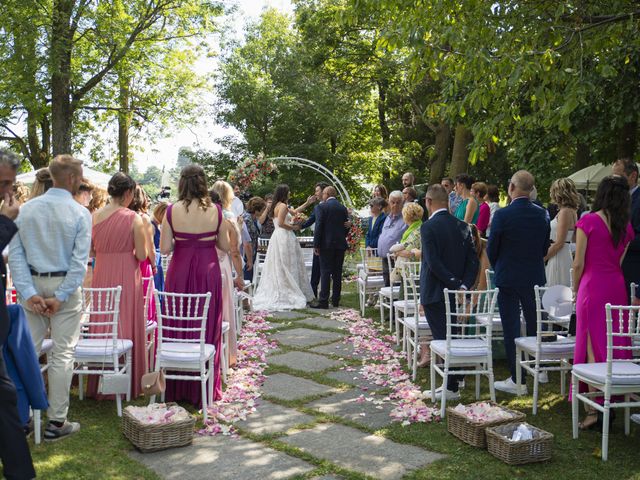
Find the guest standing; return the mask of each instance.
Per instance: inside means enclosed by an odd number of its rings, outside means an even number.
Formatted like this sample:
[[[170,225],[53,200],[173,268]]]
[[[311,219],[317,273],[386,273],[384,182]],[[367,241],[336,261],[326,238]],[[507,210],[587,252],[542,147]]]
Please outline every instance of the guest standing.
[[[550,200],[560,207],[557,214],[550,224],[550,237],[552,242],[545,259],[547,263],[545,271],[548,286],[560,285],[571,286],[570,274],[573,258],[570,245],[573,240],[579,202],[579,198],[573,180],[566,178],[561,178],[553,182],[550,189]]]
[[[471,195],[471,188],[473,184],[473,178],[464,173],[456,176],[455,186],[456,192],[461,199],[461,200],[456,209],[454,214],[458,219],[470,224],[473,223],[473,224],[477,223],[479,212],[479,208],[478,201]]]
[[[44,433],[45,440],[57,440],[79,431],[79,423],[67,421],[70,388],[73,368],[73,353],[79,337],[82,302],[80,288],[86,272],[91,241],[91,217],[88,211],[73,199],[82,181],[82,162],[69,155],[58,155],[52,161],[49,167],[54,186],[44,194],[25,203],[16,222],[19,231],[10,244],[9,262],[14,283],[26,313],[36,350],[40,351],[44,339],[49,333],[53,344],[48,373],[49,400],[50,404],[47,414],[49,420]]]
[[[490,216],[489,223],[486,234],[487,238],[490,236],[491,229],[491,225],[495,214],[500,208],[500,196],[498,187],[495,185],[487,185],[487,201],[490,211]]]
[[[407,227],[406,223],[402,219],[403,197],[401,191],[392,191],[389,197],[389,212],[383,223],[382,230],[378,239],[378,254],[382,261],[382,269],[385,286],[390,286],[390,272],[387,257],[391,246],[399,242]]]
[[[147,250],[148,244],[147,234],[142,218],[129,208],[133,200],[136,184],[128,175],[118,171],[109,181],[108,190],[110,197],[110,203],[98,211],[93,216],[92,248],[95,259],[95,266],[92,284],[92,288],[109,288],[121,286],[119,329],[118,337],[133,341],[131,377],[132,397],[136,398],[141,392],[141,378],[147,371],[146,340],[146,328],[147,322],[144,310],[143,286],[140,263],[148,258]],[[98,380],[92,375],[88,383],[88,397],[97,397]]]
[[[273,194],[269,194],[264,197],[266,207],[258,219],[258,222],[260,226],[260,238],[270,239],[273,234],[275,227],[273,219],[270,215],[272,204]]]
[[[621,265],[627,248],[635,236],[629,220],[630,199],[627,180],[619,176],[611,176],[602,180],[596,193],[591,213],[585,215],[577,222],[577,238],[575,259],[573,264],[574,288],[576,292],[576,341],[574,355],[574,364],[607,362],[607,335],[605,306],[608,302],[613,305],[628,305],[627,289]],[[597,422],[596,409],[589,409],[586,417],[580,425],[582,429],[588,428]],[[631,359],[631,352],[614,349],[614,359]],[[620,346],[630,346],[629,338],[614,337],[613,344]],[[614,316],[614,332],[618,331],[619,321],[615,312],[611,312]]]
[[[623,176],[627,180],[631,199],[631,215],[630,219],[635,235],[635,237],[629,245],[627,253],[622,264],[623,271],[627,288],[630,289],[630,284],[633,283],[640,285],[640,190],[638,187],[638,165],[631,159],[626,158],[617,160],[614,164],[613,169],[614,174]],[[636,291],[637,295],[640,295],[640,286]]]
[[[430,326],[433,338],[437,340],[446,340],[447,333],[444,288],[455,290],[466,290],[472,288],[476,281],[479,265],[469,226],[456,218],[448,212],[449,200],[445,189],[440,185],[435,184],[428,188],[425,199],[430,215],[428,220],[421,226],[422,252],[422,262],[420,276],[420,301]],[[446,398],[453,400],[459,398],[459,381],[464,379],[460,376],[450,374],[447,379]],[[450,306],[455,312],[456,298],[450,294]],[[436,398],[440,399],[443,391],[443,385],[435,390]],[[431,391],[423,393],[426,396],[431,396]],[[432,389],[437,387],[431,385]]]
[[[488,257],[495,270],[495,283],[499,290],[497,299],[504,335],[505,351],[510,370],[511,376],[504,381],[495,382],[495,388],[513,394],[517,393],[516,375],[517,361],[515,353],[515,338],[520,336],[520,306],[525,319],[527,336],[536,336],[536,311],[534,285],[545,285],[544,257],[547,253],[550,242],[550,228],[546,211],[530,202],[529,196],[534,186],[534,177],[528,171],[520,170],[511,177],[508,193],[512,200],[511,204],[495,213],[487,248]],[[522,390],[526,393],[526,383]]]
[[[258,239],[260,235],[260,230],[258,222],[258,219],[266,207],[266,202],[260,197],[253,197],[248,201],[246,210],[243,215],[244,221],[248,231],[251,243],[252,254],[250,263],[248,257],[246,260],[244,270],[244,280],[253,280],[255,260],[257,256],[258,244]]]
[[[9,318],[6,306],[5,294],[6,284],[6,268],[3,261],[0,265],[1,280],[0,290],[3,300],[0,304],[0,459],[2,463],[4,476],[8,479],[32,479],[36,476],[24,430],[20,420],[17,405],[17,396],[15,387],[8,375],[5,365],[3,349],[9,330]],[[0,194],[3,198],[3,202],[0,208],[0,250],[4,250],[17,231],[15,221],[19,210],[19,204],[12,196],[12,190],[20,160],[17,156],[8,150],[0,149]]]
[[[449,177],[444,177],[441,181],[441,185],[446,191],[448,196],[449,202],[449,211],[453,214],[456,210],[459,204],[463,199],[459,196],[458,196],[455,190],[455,185],[453,179]]]
[[[29,201],[40,196],[47,192],[49,189],[53,187],[53,182],[50,171],[48,167],[45,167],[40,169],[36,172],[35,179],[30,192]]]
[[[378,248],[378,240],[382,230],[386,217],[384,211],[387,206],[386,200],[380,197],[370,199],[369,203],[371,216],[367,219],[367,231],[365,237],[365,244],[366,248]]]
[[[303,230],[314,225],[317,219],[319,208],[322,202],[323,194],[324,189],[330,186],[324,182],[318,182],[315,187],[314,195],[314,199],[318,202],[309,218],[301,224],[300,228]],[[317,299],[318,295],[318,289],[320,281],[320,261],[318,255],[313,255],[310,283],[315,298]]]
[[[222,299],[220,267],[216,247],[226,253],[229,249],[229,236],[231,225],[223,221],[222,208],[211,203],[204,171],[199,165],[191,164],[182,169],[178,186],[178,201],[168,207],[162,226],[160,244],[161,253],[167,255],[173,252],[166,278],[165,291],[178,293],[197,294],[212,293],[206,325],[205,342],[215,346],[216,351],[214,361],[214,399],[219,400],[222,396],[221,378],[222,322]],[[171,401],[186,400],[197,406],[201,406],[201,390],[198,382],[188,381],[174,381],[168,383],[166,391],[167,399]]]
[[[486,237],[486,233],[490,220],[490,208],[485,199],[487,192],[487,185],[482,182],[475,182],[472,186],[472,194],[479,206],[479,211],[476,225],[482,238]]]
[[[153,239],[155,252],[156,264],[156,272],[154,276],[154,286],[156,291],[164,291],[164,274],[162,262],[162,257],[160,253],[160,242],[161,226],[165,216],[168,206],[167,202],[161,201],[154,208],[151,222],[154,229],[154,235]]]

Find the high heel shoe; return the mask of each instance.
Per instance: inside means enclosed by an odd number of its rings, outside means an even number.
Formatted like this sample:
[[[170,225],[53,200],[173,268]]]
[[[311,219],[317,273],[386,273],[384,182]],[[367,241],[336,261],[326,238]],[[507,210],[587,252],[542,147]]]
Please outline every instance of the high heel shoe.
[[[578,426],[580,430],[586,430],[597,429],[599,422],[599,414],[596,410],[592,410],[587,413],[584,419],[580,422]]]
[[[430,358],[426,358],[426,359],[421,361],[417,363],[417,367],[420,368],[424,368],[430,365]]]

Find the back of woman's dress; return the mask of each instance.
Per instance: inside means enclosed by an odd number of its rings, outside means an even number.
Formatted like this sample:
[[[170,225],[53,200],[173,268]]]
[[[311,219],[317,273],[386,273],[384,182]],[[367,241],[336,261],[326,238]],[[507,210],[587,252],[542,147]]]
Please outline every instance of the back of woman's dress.
[[[280,227],[276,218],[274,218],[275,229],[269,243],[257,290],[253,300],[253,310],[264,310],[273,311],[305,308],[308,301],[314,298],[307,274],[302,250],[295,234],[291,231]],[[291,215],[287,214],[287,221],[291,220]]]
[[[196,234],[185,233],[174,230],[172,219],[172,204],[167,208],[167,220],[172,229],[175,242],[173,254],[167,272],[165,286],[165,291],[175,293],[201,294],[211,292],[211,296],[205,334],[205,343],[215,345],[214,372],[214,401],[222,398],[221,375],[221,356],[222,345],[221,340],[222,314],[221,279],[220,266],[216,249],[216,240],[222,219],[222,214],[220,208],[216,206],[218,218],[218,230]],[[201,407],[201,389],[200,382],[194,381],[174,381],[167,382],[166,395],[168,401],[188,401],[197,407]]]
[[[146,323],[140,265],[134,254],[134,239],[132,226],[136,213],[125,208],[117,210],[106,219],[94,225],[92,231],[92,241],[96,256],[92,284],[92,288],[122,287],[120,305],[119,330],[118,337],[133,340],[131,379],[133,399],[141,393],[141,378],[147,369],[146,342]],[[88,396],[95,396],[97,391],[97,380],[91,377],[88,387]]]
[[[585,256],[584,271],[581,278],[576,301],[576,343],[574,355],[574,364],[587,363],[587,340],[590,336],[595,362],[606,362],[606,319],[605,306],[608,302],[614,305],[629,305],[629,300],[620,262],[626,247],[633,238],[633,229],[628,224],[626,233],[618,244],[614,246],[612,237],[604,220],[597,213],[589,213],[577,222],[576,227],[581,229],[588,238]],[[629,351],[614,350],[614,358],[629,358]],[[621,342],[618,336],[614,340],[615,345],[629,345],[626,338]],[[614,332],[618,324],[614,319]]]
[[[574,234],[574,230],[568,230],[563,246],[554,256],[549,259],[546,268],[546,277],[548,286],[560,285],[571,286],[571,281],[570,276],[573,260],[570,248],[570,242]],[[550,237],[552,241],[557,242],[557,224],[558,222],[557,217],[552,220],[550,225],[551,229]]]

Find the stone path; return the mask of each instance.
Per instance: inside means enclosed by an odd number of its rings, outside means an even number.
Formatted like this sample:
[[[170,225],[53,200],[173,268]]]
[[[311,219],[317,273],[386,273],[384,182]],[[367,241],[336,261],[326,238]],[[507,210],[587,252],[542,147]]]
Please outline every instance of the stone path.
[[[273,328],[270,338],[279,343],[279,349],[266,358],[269,366],[256,412],[234,425],[239,429],[240,439],[227,436],[196,437],[192,446],[149,454],[132,453],[133,458],[148,466],[164,479],[199,480],[206,478],[245,480],[276,480],[294,478],[321,480],[342,480],[341,473],[385,480],[399,480],[411,472],[425,467],[444,456],[414,446],[396,443],[375,432],[389,425],[392,405],[377,400],[384,394],[377,394],[379,387],[361,377],[357,371],[344,368],[347,363],[362,360],[350,343],[344,343],[345,325],[322,314],[302,312],[276,312],[272,317]]]

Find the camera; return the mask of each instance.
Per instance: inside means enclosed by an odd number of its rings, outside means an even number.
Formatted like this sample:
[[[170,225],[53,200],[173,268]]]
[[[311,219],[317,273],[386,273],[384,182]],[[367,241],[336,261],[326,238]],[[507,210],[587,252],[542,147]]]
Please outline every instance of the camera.
[[[171,194],[171,187],[167,186],[163,186],[158,194],[157,193],[156,200],[159,201],[166,199],[169,199]]]

